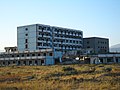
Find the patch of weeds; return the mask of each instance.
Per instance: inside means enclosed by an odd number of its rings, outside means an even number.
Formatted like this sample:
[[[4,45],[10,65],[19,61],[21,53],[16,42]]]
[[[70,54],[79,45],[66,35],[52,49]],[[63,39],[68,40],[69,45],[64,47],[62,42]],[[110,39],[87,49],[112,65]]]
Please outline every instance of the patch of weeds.
[[[74,75],[78,74],[78,71],[77,70],[74,70],[70,71],[64,72],[65,77],[67,75]]]
[[[105,67],[103,66],[105,65],[102,64],[98,65],[98,67]]]
[[[13,87],[2,87],[4,88],[0,88],[0,90],[23,90],[21,88]]]
[[[78,72],[75,68],[71,67],[63,67],[62,69],[64,72],[65,77],[67,75],[73,75],[78,74]]]
[[[112,71],[112,68],[111,67],[109,67],[102,69],[106,72],[108,72]]]
[[[108,74],[104,74],[104,76],[110,76],[115,77],[116,76],[120,76],[120,73],[106,73]]]
[[[70,71],[75,70],[75,68],[69,67],[63,67],[63,71]]]

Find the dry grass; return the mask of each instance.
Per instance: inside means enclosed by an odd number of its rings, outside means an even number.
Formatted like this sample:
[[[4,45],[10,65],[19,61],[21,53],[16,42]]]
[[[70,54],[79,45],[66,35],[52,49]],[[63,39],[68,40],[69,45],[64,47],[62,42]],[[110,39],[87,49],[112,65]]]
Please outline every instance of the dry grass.
[[[104,65],[100,64],[102,65],[79,65],[75,64],[77,65],[62,65],[44,66],[16,66],[0,67],[0,90],[119,90],[120,88],[120,64]]]

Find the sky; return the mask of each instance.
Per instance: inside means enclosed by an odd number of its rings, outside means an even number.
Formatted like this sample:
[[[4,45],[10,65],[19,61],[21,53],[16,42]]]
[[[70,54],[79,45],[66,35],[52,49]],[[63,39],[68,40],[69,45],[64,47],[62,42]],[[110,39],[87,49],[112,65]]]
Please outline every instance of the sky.
[[[110,46],[120,43],[120,0],[0,0],[0,50],[3,50],[5,46],[6,47],[13,46],[17,46],[17,27],[31,24],[44,24],[54,26],[69,28],[73,29],[82,30],[83,32],[83,37],[98,37],[109,38]]]

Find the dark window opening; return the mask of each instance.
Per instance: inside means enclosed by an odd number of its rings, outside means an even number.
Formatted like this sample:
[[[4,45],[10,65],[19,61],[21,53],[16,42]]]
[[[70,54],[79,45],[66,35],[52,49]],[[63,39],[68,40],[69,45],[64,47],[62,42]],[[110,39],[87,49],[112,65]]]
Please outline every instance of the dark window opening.
[[[86,47],[89,48],[90,48],[90,46]]]
[[[24,57],[24,54],[22,54],[22,57]]]
[[[15,64],[15,61],[13,61],[13,64]]]
[[[32,65],[32,61],[29,61],[29,65]]]
[[[18,65],[20,65],[20,61],[18,61]]]
[[[46,53],[44,53],[44,56],[46,56]]]
[[[27,54],[27,57],[29,57],[29,54]]]
[[[26,61],[23,61],[23,64],[26,65]]]
[[[49,56],[53,56],[52,52],[51,54],[50,52]]]
[[[36,60],[35,59],[35,64],[38,65],[38,61]]]
[[[37,55],[40,56],[40,54]]]
[[[11,56],[14,57],[14,55]]]
[[[5,65],[5,62],[2,63]]]
[[[25,34],[25,36],[28,36],[28,34]]]
[[[28,45],[25,45],[26,50],[28,47]]]
[[[8,62],[8,66],[10,64],[9,60]]]
[[[32,56],[35,56],[35,54],[32,54]]]
[[[89,41],[87,41],[87,44],[89,44]]]
[[[25,43],[28,43],[28,39],[25,39]]]
[[[25,28],[26,32],[28,29],[29,28]]]
[[[41,64],[44,64],[44,60],[41,60]]]
[[[119,60],[118,59],[117,57],[116,60],[117,64]]]

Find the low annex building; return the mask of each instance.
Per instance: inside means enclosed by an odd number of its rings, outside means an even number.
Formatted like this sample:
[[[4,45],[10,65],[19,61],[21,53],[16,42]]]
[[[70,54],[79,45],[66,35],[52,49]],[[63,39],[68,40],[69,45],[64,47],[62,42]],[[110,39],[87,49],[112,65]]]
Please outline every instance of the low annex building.
[[[57,51],[56,52],[51,49],[40,49],[42,50],[28,51],[22,51],[8,52],[4,52],[0,54],[0,66],[6,66],[14,64],[15,65],[52,65],[56,63],[56,61],[61,61],[62,53]]]
[[[80,60],[85,62],[83,63],[94,64],[109,64],[116,63],[120,63],[120,53],[107,53],[109,54],[104,54],[90,55],[84,55],[80,56],[83,58]]]

